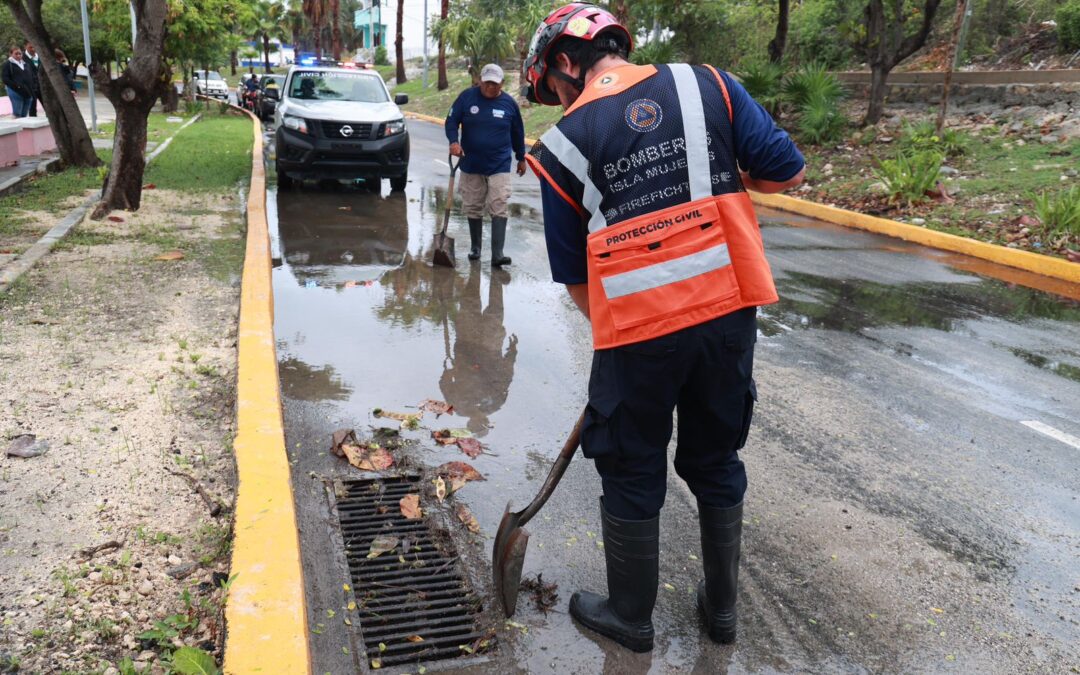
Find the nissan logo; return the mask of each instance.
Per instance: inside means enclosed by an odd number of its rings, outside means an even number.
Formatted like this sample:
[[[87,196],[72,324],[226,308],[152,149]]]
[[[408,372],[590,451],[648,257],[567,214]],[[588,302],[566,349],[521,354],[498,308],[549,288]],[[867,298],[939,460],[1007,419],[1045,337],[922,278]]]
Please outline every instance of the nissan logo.
[[[340,129],[340,134],[345,137],[351,137],[354,132],[353,128],[349,125],[343,125]]]

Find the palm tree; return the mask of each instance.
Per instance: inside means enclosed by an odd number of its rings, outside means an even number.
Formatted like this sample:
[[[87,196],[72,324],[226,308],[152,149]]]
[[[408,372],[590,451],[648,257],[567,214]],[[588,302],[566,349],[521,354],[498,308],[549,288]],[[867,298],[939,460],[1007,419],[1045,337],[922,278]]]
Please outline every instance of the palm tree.
[[[303,0],[303,12],[310,24],[314,42],[314,50],[317,58],[321,58],[321,35],[324,25],[326,17],[328,0]]]
[[[255,6],[254,27],[254,39],[262,42],[262,48],[265,72],[272,73],[269,60],[270,46],[270,40],[278,32],[283,8],[279,3],[262,0]]]
[[[331,37],[332,53],[334,60],[340,61],[341,57],[340,6],[340,0],[329,0],[329,11],[332,18],[332,30]]]
[[[440,32],[438,39],[438,80],[437,89],[440,91],[446,90],[449,86],[446,67],[446,52],[445,54],[446,41]],[[440,23],[446,23],[449,13],[449,0],[442,0],[440,18]]]
[[[285,24],[291,34],[294,50],[294,54],[300,52],[301,35],[305,33],[308,27],[307,18],[302,7],[297,6],[296,0],[291,0],[285,15]]]
[[[399,85],[407,81],[403,52],[403,10],[404,0],[398,0],[396,20],[396,37],[395,41],[397,68],[396,69],[396,83]]]

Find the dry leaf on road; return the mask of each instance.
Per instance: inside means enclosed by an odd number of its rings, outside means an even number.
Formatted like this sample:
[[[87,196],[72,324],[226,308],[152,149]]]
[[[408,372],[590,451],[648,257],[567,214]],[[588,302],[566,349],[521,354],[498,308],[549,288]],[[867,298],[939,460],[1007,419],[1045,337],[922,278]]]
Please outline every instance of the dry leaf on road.
[[[164,261],[175,261],[184,259],[184,255],[181,251],[177,250],[172,250],[161,254],[155,257],[155,260]]]
[[[461,461],[452,461],[439,466],[435,469],[435,473],[453,480],[459,478],[465,481],[481,481],[485,480],[484,476],[469,464]]]
[[[455,508],[455,515],[467,528],[471,533],[480,533],[480,527],[475,517],[465,505],[458,503]]]
[[[439,502],[442,503],[446,496],[446,485],[444,480],[441,476],[437,476],[432,482],[434,483],[436,496]]]
[[[454,407],[446,402],[430,399],[426,399],[418,406],[420,410],[434,413],[437,417],[443,414],[448,414],[454,412]]]
[[[398,544],[398,538],[391,536],[376,536],[372,542],[367,557],[369,559],[376,558],[385,553],[392,551]]]
[[[483,453],[483,449],[479,441],[474,438],[458,438],[457,443],[462,452],[471,458],[475,458]]]
[[[421,414],[410,414],[384,410],[377,407],[373,412],[375,417],[382,417],[397,420],[401,422],[401,428],[414,429],[418,428],[420,425]]]
[[[346,443],[350,443],[358,446],[359,442],[356,437],[354,429],[340,429],[332,433],[332,443],[331,452],[335,455],[341,457],[345,456],[341,446]]]
[[[419,505],[419,495],[415,494],[409,494],[402,498],[399,502],[400,511],[406,519],[418,519],[422,517],[423,513]]]

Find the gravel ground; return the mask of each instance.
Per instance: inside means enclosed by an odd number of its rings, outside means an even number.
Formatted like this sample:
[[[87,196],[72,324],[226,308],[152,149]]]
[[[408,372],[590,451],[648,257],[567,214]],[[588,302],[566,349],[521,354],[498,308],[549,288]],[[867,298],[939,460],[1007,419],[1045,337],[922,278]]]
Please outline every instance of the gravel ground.
[[[0,299],[0,448],[7,448],[15,437],[29,433],[50,444],[46,454],[30,458],[0,456],[0,670],[17,664],[24,672],[113,672],[125,657],[151,672],[161,672],[172,648],[183,643],[217,651],[222,643],[220,582],[227,574],[235,475],[231,449],[235,418],[236,328],[243,235],[242,200],[234,194],[186,194],[146,189],[141,210],[79,225],[66,241]],[[184,252],[183,260],[158,260],[158,256],[173,249]],[[90,556],[80,550],[112,542],[117,544]],[[224,506],[214,518],[208,499]]]

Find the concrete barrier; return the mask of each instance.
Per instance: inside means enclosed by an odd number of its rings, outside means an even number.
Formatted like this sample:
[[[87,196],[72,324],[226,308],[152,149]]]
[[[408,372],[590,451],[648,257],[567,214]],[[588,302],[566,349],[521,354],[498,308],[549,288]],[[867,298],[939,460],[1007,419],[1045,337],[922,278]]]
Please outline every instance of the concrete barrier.
[[[4,167],[17,165],[20,157],[18,141],[18,135],[21,130],[20,126],[10,123],[4,122],[0,122],[0,167]]]
[[[16,119],[9,123],[20,125],[21,130],[18,134],[18,144],[20,156],[32,156],[39,155],[56,150],[57,145],[49,123],[48,119],[43,117],[26,117]]]

